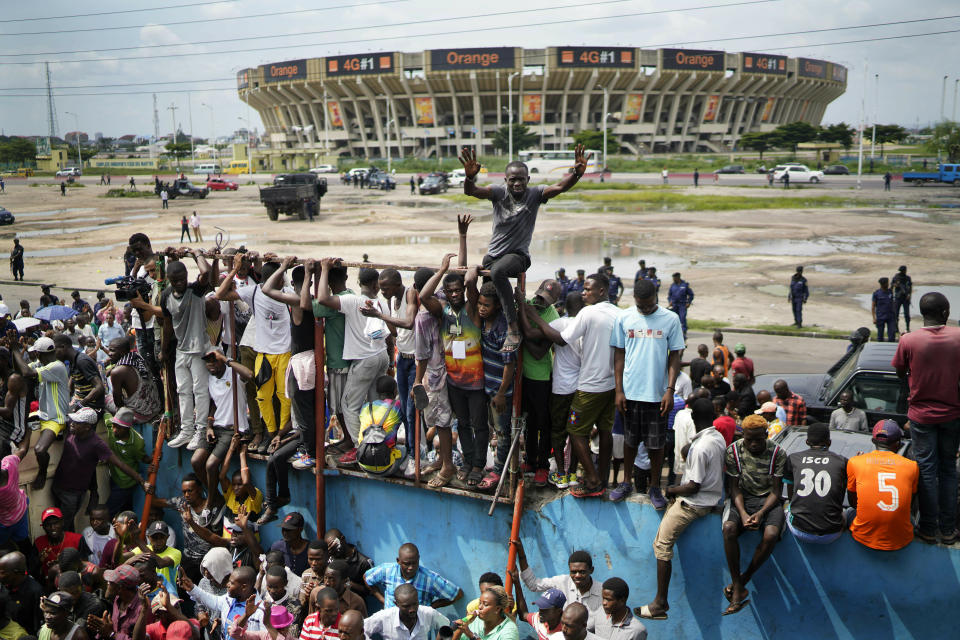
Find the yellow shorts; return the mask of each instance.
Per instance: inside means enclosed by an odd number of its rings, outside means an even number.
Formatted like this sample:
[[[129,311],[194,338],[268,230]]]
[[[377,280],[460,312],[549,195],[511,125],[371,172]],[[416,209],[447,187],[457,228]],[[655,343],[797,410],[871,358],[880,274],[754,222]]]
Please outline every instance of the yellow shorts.
[[[47,420],[42,420],[40,423],[41,430],[49,430],[54,432],[54,434],[59,436],[64,429],[66,425],[55,421]]]

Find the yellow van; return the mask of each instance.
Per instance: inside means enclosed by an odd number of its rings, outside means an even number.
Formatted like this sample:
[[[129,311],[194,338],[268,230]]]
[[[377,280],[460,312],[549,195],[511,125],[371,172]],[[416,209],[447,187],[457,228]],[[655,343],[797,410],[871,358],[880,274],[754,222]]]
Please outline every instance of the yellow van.
[[[236,175],[241,174],[248,173],[249,169],[248,161],[244,160],[240,161],[231,161],[228,166],[225,173],[230,174]]]

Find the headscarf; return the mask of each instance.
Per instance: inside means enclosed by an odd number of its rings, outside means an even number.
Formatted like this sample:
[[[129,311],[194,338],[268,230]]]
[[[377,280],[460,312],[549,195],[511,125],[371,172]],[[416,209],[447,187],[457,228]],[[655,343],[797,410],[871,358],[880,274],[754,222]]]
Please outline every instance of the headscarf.
[[[206,568],[217,583],[223,584],[233,569],[232,559],[230,551],[224,547],[215,547],[208,551],[201,562],[201,568]]]

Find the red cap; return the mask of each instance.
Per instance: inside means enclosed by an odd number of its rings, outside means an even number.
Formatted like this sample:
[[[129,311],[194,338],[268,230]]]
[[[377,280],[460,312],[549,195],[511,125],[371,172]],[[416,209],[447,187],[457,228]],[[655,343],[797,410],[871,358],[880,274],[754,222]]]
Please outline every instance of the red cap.
[[[61,510],[55,507],[51,507],[46,509],[42,512],[41,519],[41,523],[45,522],[49,517],[64,518]]]

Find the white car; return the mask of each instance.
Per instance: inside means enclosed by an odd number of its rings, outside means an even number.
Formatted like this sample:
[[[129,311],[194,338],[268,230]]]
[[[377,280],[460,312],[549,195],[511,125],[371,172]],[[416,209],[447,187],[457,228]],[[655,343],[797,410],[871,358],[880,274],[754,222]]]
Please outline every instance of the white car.
[[[453,187],[458,187],[462,186],[465,181],[465,170],[461,169],[457,169],[452,171],[448,174],[447,180],[448,186]]]
[[[328,173],[337,173],[337,169],[334,165],[328,164],[323,164],[311,169],[310,168],[310,172],[315,174]]]
[[[62,177],[81,176],[82,174],[80,168],[76,167],[67,167],[62,169],[61,169],[56,172],[56,177]]]
[[[368,168],[362,168],[358,167],[348,171],[348,175],[352,177],[362,176],[366,176],[368,172]]]
[[[784,181],[784,175],[789,172],[789,179],[791,183],[800,182],[818,183],[823,179],[824,175],[822,171],[809,169],[806,165],[800,165],[791,164],[787,165],[777,166],[774,170],[774,179],[779,182]]]

